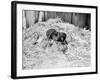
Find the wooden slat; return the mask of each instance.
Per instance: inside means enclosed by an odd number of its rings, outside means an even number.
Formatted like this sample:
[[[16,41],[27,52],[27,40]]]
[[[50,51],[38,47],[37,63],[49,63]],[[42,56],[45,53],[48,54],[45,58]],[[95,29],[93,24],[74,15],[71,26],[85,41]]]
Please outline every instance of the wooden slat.
[[[72,19],[72,24],[73,24],[77,26],[82,27],[86,26],[87,21],[87,17],[86,14],[74,13],[73,12]]]
[[[64,19],[65,17],[65,22],[67,22],[71,23],[72,19],[71,21],[72,17],[72,13],[65,13]]]
[[[38,11],[26,11],[26,21],[27,27],[32,27],[30,26],[34,25],[35,22],[38,21],[38,16],[39,18],[38,13]]]

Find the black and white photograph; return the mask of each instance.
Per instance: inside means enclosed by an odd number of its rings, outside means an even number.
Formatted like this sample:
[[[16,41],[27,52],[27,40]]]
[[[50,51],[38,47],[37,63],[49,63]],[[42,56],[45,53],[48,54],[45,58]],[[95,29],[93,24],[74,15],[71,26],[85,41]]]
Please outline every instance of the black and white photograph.
[[[72,74],[91,73],[96,73],[96,64],[97,66],[96,59],[96,54],[97,56],[96,49],[96,31],[97,27],[96,22],[96,7],[94,6],[75,6],[65,6],[58,4],[52,5],[48,4],[48,5],[40,3],[35,3],[31,4],[25,3],[15,2],[17,6],[18,7],[14,7],[17,9],[14,14],[16,15],[16,20],[14,25],[16,26],[16,32],[17,36],[16,40],[17,50],[15,49],[13,50],[17,51],[16,56],[12,59],[16,58],[15,62],[16,68],[15,65],[16,71],[13,67],[14,72],[18,72],[13,76],[17,77],[34,76],[56,75],[65,74],[69,74],[74,75]],[[13,53],[13,57],[14,55],[16,53]]]
[[[22,38],[23,38],[22,43],[22,58],[22,66],[23,70],[30,69],[34,69],[57,68],[77,67],[87,67],[91,66],[91,35],[90,14],[80,13],[59,12],[41,11],[39,11],[23,10],[23,20],[22,33],[23,31]]]

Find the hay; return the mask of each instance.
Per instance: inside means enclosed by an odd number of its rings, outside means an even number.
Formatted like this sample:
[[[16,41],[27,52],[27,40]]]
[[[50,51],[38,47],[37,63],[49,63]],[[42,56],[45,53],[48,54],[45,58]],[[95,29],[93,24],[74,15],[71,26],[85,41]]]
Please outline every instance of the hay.
[[[30,27],[31,28],[25,29],[23,31],[23,54],[23,60],[22,58],[23,64],[23,69],[33,69],[50,68],[55,68],[72,67],[87,67],[91,65],[91,46],[91,32],[89,30],[83,29],[68,23],[63,22],[60,18],[56,18],[54,19],[49,19],[48,21],[44,22],[37,23]],[[59,43],[52,41],[48,41],[46,35],[46,31],[51,28],[55,29],[60,32],[65,32],[67,34],[67,38],[66,39],[68,43],[69,44],[63,45],[62,45]],[[62,49],[66,49],[65,52],[62,52]],[[50,45],[47,43],[51,43],[52,44],[51,48]],[[36,35],[34,33],[35,32],[39,35]],[[39,39],[36,37],[39,36]],[[35,37],[33,36],[35,35]]]

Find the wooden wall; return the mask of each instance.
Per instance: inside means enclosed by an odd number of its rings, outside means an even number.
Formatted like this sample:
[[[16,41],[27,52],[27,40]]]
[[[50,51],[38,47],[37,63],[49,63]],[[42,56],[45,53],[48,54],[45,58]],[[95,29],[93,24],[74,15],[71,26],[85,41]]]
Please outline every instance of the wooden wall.
[[[27,28],[38,22],[42,21],[46,21],[51,18],[55,18],[58,17],[63,18],[61,19],[65,22],[68,22],[75,25],[76,26],[82,27],[82,28],[86,27],[86,28],[90,29],[90,14],[88,14],[82,13],[84,14],[80,13],[76,13],[62,12],[54,12],[44,11],[46,12],[42,11],[23,11],[23,21],[24,29],[26,24],[26,28]]]

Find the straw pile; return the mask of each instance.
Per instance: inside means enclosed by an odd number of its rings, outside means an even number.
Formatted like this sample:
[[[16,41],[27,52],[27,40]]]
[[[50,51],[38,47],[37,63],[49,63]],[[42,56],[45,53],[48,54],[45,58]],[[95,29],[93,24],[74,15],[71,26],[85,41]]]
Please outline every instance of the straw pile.
[[[22,63],[23,61],[22,67],[23,65],[23,69],[33,69],[50,68],[59,68],[76,67],[87,67],[91,65],[91,41],[91,31],[84,29],[80,28],[77,26],[75,26],[72,24],[67,23],[63,22],[62,21],[60,18],[55,18],[57,19],[49,19],[48,21],[44,22],[40,22],[36,24],[35,24],[29,28],[23,30],[23,48],[22,52],[23,56]],[[64,45],[63,45],[59,43],[53,41],[49,41],[46,36],[46,31],[49,29],[54,29],[60,32],[65,32],[67,36],[66,41],[69,43]],[[51,47],[49,43],[52,43],[52,45]],[[63,50],[65,51],[62,51]]]

